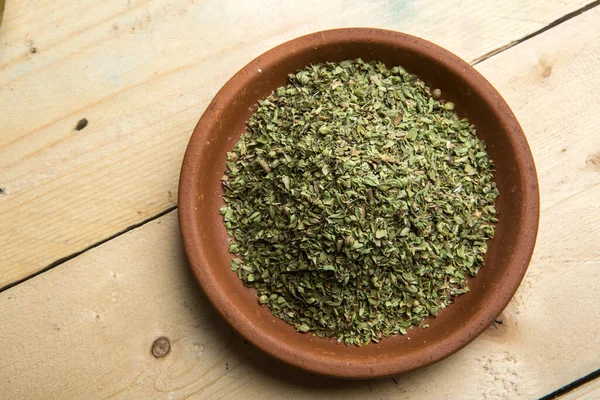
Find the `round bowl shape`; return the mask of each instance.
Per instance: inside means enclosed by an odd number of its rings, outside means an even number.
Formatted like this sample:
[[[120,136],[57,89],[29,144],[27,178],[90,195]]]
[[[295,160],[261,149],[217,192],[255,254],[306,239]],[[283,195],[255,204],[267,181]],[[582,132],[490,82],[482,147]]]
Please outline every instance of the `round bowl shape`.
[[[449,52],[425,40],[392,31],[359,28],[332,30],[307,35],[283,44],[258,57],[243,68],[221,89],[202,116],[191,137],[182,166],[179,190],[179,220],[187,255],[196,278],[209,299],[228,322],[249,341],[271,355],[295,366],[321,374],[349,378],[373,378],[401,373],[436,362],[459,350],[484,331],[502,311],[515,293],[526,271],[534,248],[539,218],[539,199],[537,178],[533,158],[520,126],[506,103],[491,85],[468,64]],[[455,303],[427,321],[429,328],[410,329],[407,336],[399,335],[361,346],[347,346],[330,339],[299,333],[291,326],[273,316],[268,308],[260,306],[254,290],[245,287],[236,274],[230,271],[231,256],[228,251],[227,235],[219,209],[223,205],[221,179],[225,171],[226,153],[231,150],[245,129],[245,124],[256,108],[257,101],[287,82],[287,75],[310,64],[358,58],[383,61],[389,67],[400,65],[423,80],[432,88],[441,88],[444,99],[455,103],[457,113],[475,125],[478,136],[488,144],[488,152],[496,167],[495,177],[500,193],[497,203],[499,218],[494,239],[490,241],[484,264],[476,278],[469,279],[470,292],[456,298]]]

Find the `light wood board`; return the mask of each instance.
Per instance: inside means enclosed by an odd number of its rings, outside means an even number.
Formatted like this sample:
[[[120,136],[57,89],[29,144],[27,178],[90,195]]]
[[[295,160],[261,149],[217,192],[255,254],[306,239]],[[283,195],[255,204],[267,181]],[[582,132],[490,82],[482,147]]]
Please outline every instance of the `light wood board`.
[[[599,7],[481,63],[477,67],[499,90],[513,108],[526,133],[538,167],[541,192],[541,223],[535,255],[522,286],[497,323],[463,350],[433,366],[391,379],[366,382],[337,381],[309,375],[276,362],[246,343],[226,325],[201,293],[185,263],[174,211],[0,294],[0,383],[4,399],[48,398],[179,399],[191,398],[262,399],[393,399],[397,398],[470,399],[536,398],[552,392],[600,367],[600,333],[598,329],[600,294],[596,287],[600,276],[600,114],[596,111],[600,98],[600,82],[597,78],[600,56]],[[171,353],[158,360],[150,352],[153,340],[164,335],[173,343]]]
[[[309,32],[336,27],[367,26],[394,29],[418,35],[441,45],[471,61],[544,27],[552,21],[585,5],[590,0],[503,0],[483,0],[325,1],[319,0],[295,1],[255,0],[250,1],[194,0],[29,1],[16,0],[8,2],[0,35],[0,216],[3,228],[0,232],[0,288],[28,276],[61,259],[161,212],[176,204],[177,182],[183,153],[192,129],[211,98],[232,74],[253,58],[277,44]],[[82,131],[74,129],[84,117],[89,123]]]

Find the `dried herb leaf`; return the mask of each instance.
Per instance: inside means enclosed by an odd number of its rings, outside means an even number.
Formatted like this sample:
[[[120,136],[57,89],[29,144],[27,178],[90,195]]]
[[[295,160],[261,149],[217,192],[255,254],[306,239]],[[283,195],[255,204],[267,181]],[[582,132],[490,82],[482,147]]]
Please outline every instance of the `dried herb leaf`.
[[[232,269],[245,284],[256,289],[259,302],[299,331],[358,345],[396,334],[406,334],[406,328],[421,325],[425,318],[436,316],[439,310],[449,305],[454,297],[468,291],[467,277],[477,275],[487,249],[486,241],[493,236],[497,213],[494,203],[498,193],[484,143],[476,137],[474,126],[454,113],[455,104],[443,101],[440,89],[431,91],[423,82],[400,67],[388,69],[384,64],[359,60],[310,66],[289,76],[289,84],[276,90],[259,103],[258,109],[248,122],[247,131],[228,155],[226,174],[223,178],[225,206],[220,210],[230,237],[229,250],[238,256],[232,263]]]

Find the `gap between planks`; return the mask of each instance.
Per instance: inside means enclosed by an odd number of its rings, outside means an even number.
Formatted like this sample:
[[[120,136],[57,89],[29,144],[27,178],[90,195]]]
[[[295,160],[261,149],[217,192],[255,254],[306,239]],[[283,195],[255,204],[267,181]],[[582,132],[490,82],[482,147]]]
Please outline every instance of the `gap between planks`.
[[[64,263],[77,257],[82,254],[114,239],[128,232],[143,226],[163,216],[164,216],[177,209],[177,205],[174,205],[138,223],[131,225],[124,229],[77,252],[73,253],[54,262],[34,273],[20,280],[18,280],[0,288],[0,293],[38,276]]]
[[[511,42],[474,59],[471,63],[471,65],[476,65],[490,58],[519,44],[543,33],[557,26],[594,8],[600,5],[600,0],[596,0],[584,6],[561,17],[542,28],[525,36],[522,38]]]
[[[542,400],[552,400],[557,399],[570,393],[576,394],[577,390],[583,386],[588,384],[598,379],[594,388],[593,387],[594,391],[597,387],[600,387],[600,369],[595,371],[562,387],[559,389],[539,399]],[[578,398],[582,399],[586,398],[588,393],[583,393],[581,397],[572,397],[574,400]]]

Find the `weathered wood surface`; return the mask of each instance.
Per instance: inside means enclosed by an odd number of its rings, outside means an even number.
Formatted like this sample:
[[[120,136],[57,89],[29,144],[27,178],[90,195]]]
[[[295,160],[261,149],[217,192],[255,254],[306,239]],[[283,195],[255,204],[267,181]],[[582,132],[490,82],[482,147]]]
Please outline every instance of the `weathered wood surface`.
[[[502,1],[488,0],[321,1],[121,0],[51,1],[15,0],[8,2],[0,32],[0,218],[3,228],[0,232],[0,287],[6,286],[175,205],[178,175],[185,145],[199,116],[221,85],[245,63],[271,47],[296,36],[323,29],[352,26],[371,26],[405,31],[436,42],[468,60],[474,60],[546,26],[550,22],[585,5],[589,0]],[[87,127],[77,130],[79,120],[87,119]]]
[[[600,97],[600,81],[596,78],[600,57],[600,9],[595,9],[479,64],[478,68],[499,90],[513,108],[526,133],[538,165],[541,193],[541,221],[538,242],[531,266],[518,293],[499,319],[503,323],[492,326],[464,350],[433,366],[391,379],[366,382],[347,382],[312,376],[277,362],[247,344],[224,323],[199,290],[184,260],[174,211],[0,294],[0,375],[3,399],[37,398],[170,398],[284,399],[347,398],[386,399],[406,397],[479,399],[532,398],[543,396],[597,369],[600,365],[599,307],[600,251],[600,117],[596,110]],[[171,341],[172,351],[160,360],[151,356],[151,345],[158,336],[166,336]],[[593,386],[582,398],[595,395]]]
[[[538,243],[530,269],[518,293],[494,326],[460,352],[435,365],[393,379],[365,382],[347,382],[312,376],[271,359],[245,342],[227,326],[201,293],[185,263],[174,211],[27,281],[0,293],[0,398],[4,399],[186,398],[269,399],[344,399],[449,398],[472,399],[538,398],[600,368],[600,292],[596,289],[600,278],[600,117],[596,110],[600,100],[599,62],[600,58],[600,8],[596,8],[483,62],[476,67],[499,89],[517,115],[529,140],[538,168],[541,192],[541,217]],[[0,217],[2,221],[0,267],[6,283],[9,271],[17,271],[63,253],[66,235],[73,238],[72,250],[138,220],[128,214],[142,210],[141,219],[174,203],[161,198],[175,192],[178,164],[193,123],[212,94],[227,76],[256,54],[276,43],[303,32],[300,25],[258,45],[244,44],[245,51],[220,62],[216,56],[209,63],[228,72],[198,76],[209,67],[190,66],[155,79],[147,76],[146,61],[138,64],[140,85],[132,88],[128,79],[113,100],[82,97],[82,113],[64,117],[61,101],[76,85],[54,94],[60,82],[41,84],[53,74],[71,74],[81,83],[74,66],[96,53],[101,64],[107,44],[77,42],[62,71],[31,69],[0,92],[17,84],[30,91],[0,108],[0,187],[8,187],[0,202]],[[57,120],[24,140],[23,116],[7,119],[8,109],[34,110],[28,99],[37,91],[55,96],[53,102],[41,96],[37,105],[44,110],[29,123],[44,125],[53,113]],[[598,379],[564,396],[568,399],[592,399],[598,397]],[[158,359],[151,354],[152,342],[162,335],[170,339],[170,354]],[[4,22],[31,18],[20,7],[34,7],[34,2],[17,2],[19,7],[7,9]],[[64,11],[64,19],[74,18],[55,3],[35,3],[41,17]],[[0,50],[13,32],[25,32],[13,22],[10,29],[0,28]],[[81,18],[108,18],[101,11],[122,3],[96,4],[98,15]],[[71,132],[81,115],[91,122],[83,131]],[[174,118],[162,113],[168,105],[171,112],[191,107]],[[193,79],[186,93],[178,82],[182,79]],[[217,21],[208,34],[219,41]],[[1,63],[21,50],[0,54]],[[456,50],[467,42],[450,38]],[[136,34],[128,33],[124,42],[134,43]],[[322,27],[319,19],[305,31]],[[7,146],[6,137],[12,134],[13,144]],[[108,88],[88,86],[90,92]],[[0,78],[9,70],[0,66]],[[12,240],[22,243],[21,253]],[[121,40],[106,39],[113,45]],[[475,53],[462,52],[472,59]]]

